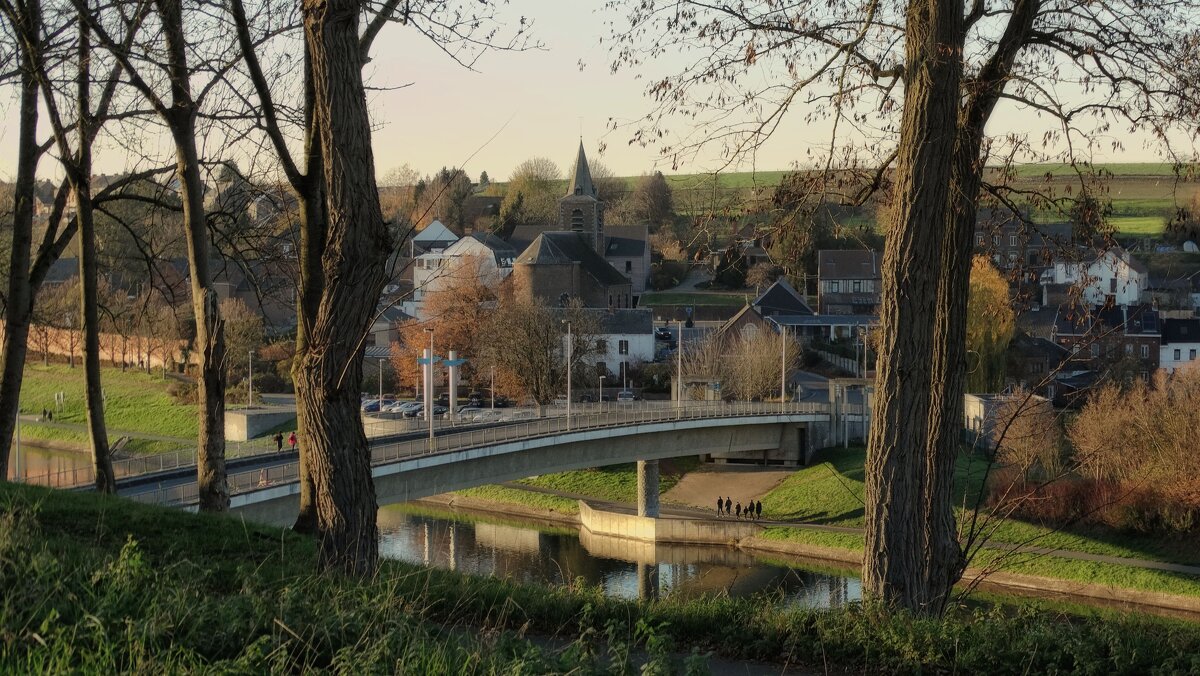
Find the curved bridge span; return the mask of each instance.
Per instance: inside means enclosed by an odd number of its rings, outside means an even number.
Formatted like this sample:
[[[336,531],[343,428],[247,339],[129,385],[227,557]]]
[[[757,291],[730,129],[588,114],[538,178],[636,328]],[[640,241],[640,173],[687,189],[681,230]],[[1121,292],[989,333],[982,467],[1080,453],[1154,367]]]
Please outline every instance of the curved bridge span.
[[[444,432],[438,436],[372,445],[373,473],[379,504],[402,502],[456,490],[554,472],[690,455],[736,453],[763,453],[762,458],[788,458],[804,463],[813,447],[829,442],[831,416],[827,403],[808,402],[802,403],[739,403],[636,408],[534,419],[527,422]],[[232,512],[260,522],[287,523],[294,519],[299,503],[298,462],[291,458],[229,475]],[[133,499],[194,509],[197,499],[195,481],[187,480],[165,485],[151,483],[121,491]],[[860,411],[843,411],[843,417],[857,423],[864,417]]]

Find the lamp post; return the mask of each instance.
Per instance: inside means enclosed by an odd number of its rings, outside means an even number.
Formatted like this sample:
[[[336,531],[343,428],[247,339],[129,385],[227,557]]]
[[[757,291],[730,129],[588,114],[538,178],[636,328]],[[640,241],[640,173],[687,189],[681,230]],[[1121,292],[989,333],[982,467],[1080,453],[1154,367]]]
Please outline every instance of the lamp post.
[[[567,347],[566,351],[567,371],[567,405],[566,409],[567,423],[567,429],[569,432],[571,425],[571,395],[572,365],[572,350],[573,346],[572,337],[572,328],[570,320],[561,320],[567,325]]]
[[[677,351],[677,400],[680,407],[683,405],[683,390],[684,386],[682,362],[683,346],[683,332],[684,326],[682,320],[678,321]]]
[[[495,369],[494,365],[490,367],[491,376],[490,381],[491,409],[494,410],[495,408]]]
[[[425,413],[428,423],[429,440],[431,449],[434,443],[433,400],[434,344],[434,332],[432,328],[425,328],[424,331],[429,334],[430,345],[428,355],[428,362],[426,366],[425,399]]]
[[[598,380],[598,393],[597,398],[598,408],[599,412],[603,412],[603,385],[606,375],[600,374]]]
[[[253,355],[253,349],[248,352],[248,394],[247,409],[252,408],[253,384],[253,365],[252,361]]]
[[[786,343],[787,341],[786,328],[780,325],[781,349],[781,409],[786,409]]]
[[[384,365],[385,359],[380,357],[379,362],[379,400],[380,412],[382,412],[383,392],[383,387]]]

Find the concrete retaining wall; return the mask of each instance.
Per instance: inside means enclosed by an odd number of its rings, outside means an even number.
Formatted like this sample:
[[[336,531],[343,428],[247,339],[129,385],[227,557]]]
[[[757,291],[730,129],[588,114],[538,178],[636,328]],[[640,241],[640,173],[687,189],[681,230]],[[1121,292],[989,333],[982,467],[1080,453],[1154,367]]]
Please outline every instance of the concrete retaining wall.
[[[232,441],[247,441],[260,436],[269,430],[289,421],[293,421],[297,418],[294,410],[266,409],[262,410],[243,410],[225,411],[225,439]]]
[[[683,544],[711,544],[735,546],[741,539],[759,534],[762,530],[761,526],[749,523],[732,521],[704,521],[693,519],[653,518],[596,509],[581,500],[579,504],[580,511],[579,518],[582,527],[595,534],[625,538],[646,542],[659,542]]]

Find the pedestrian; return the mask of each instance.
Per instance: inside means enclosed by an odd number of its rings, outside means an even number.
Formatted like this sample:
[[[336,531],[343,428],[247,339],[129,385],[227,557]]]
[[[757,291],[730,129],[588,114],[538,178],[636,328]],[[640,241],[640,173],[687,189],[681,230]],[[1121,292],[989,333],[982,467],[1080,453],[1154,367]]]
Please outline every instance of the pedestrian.
[[[738,519],[740,519],[742,514],[742,507],[740,502],[737,502],[735,508],[735,513]]]
[[[755,506],[756,518],[761,518],[762,510],[762,504],[760,500],[758,500]]]
[[[284,439],[281,431],[277,431],[273,438],[276,445],[276,452],[282,452],[283,442]]]
[[[732,514],[732,504],[731,499],[727,496],[724,503],[725,515],[727,516]]]
[[[295,451],[298,442],[295,430],[288,436],[288,443],[292,451]]]
[[[53,420],[53,411],[48,411],[46,420],[52,422]]]
[[[717,500],[717,514],[719,517],[723,515],[723,499],[719,496]]]

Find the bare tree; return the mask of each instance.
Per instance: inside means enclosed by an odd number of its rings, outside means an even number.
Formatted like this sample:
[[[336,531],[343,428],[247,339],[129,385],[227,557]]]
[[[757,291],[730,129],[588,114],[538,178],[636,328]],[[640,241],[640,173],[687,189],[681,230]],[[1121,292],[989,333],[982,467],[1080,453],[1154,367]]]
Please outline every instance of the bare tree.
[[[1190,32],[1197,3],[1166,0],[1145,3],[1120,0],[1088,5],[1022,0],[1003,7],[923,0],[887,5],[873,0],[826,3],[758,1],[725,6],[690,0],[671,2],[613,0],[609,6],[629,9],[630,27],[617,31],[617,67],[630,66],[672,50],[696,57],[676,74],[655,80],[649,91],[657,107],[634,131],[635,142],[669,138],[662,150],[677,160],[710,142],[721,143],[730,162],[758,147],[794,108],[806,110],[810,120],[831,119],[835,131],[827,149],[811,158],[821,179],[819,193],[859,204],[886,182],[890,184],[876,415],[868,456],[867,552],[863,578],[868,591],[884,603],[924,614],[940,614],[964,564],[948,499],[961,419],[970,249],[978,202],[984,194],[1020,214],[1020,201],[1064,213],[1098,194],[1094,174],[1084,160],[1116,126],[1147,130],[1162,143],[1171,129],[1185,128],[1194,105],[1196,87],[1186,78],[1198,47]],[[1051,159],[1067,161],[1077,171],[1075,183],[1056,194],[1026,193],[1005,183],[1012,172],[984,173],[988,159],[1009,165],[1018,158]],[[1041,111],[1051,128],[990,140],[984,128],[1002,101]],[[677,116],[702,122],[691,137],[671,137],[668,122]],[[857,148],[841,134],[878,131]],[[1090,242],[1097,219],[1086,219],[1078,235]],[[847,182],[846,170],[860,177]]]

